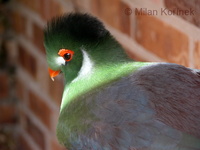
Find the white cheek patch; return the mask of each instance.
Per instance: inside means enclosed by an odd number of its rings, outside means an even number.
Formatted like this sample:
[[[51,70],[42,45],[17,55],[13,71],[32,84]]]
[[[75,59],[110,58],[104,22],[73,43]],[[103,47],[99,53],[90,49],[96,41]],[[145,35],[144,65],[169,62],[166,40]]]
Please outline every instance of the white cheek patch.
[[[59,57],[56,58],[56,63],[61,66],[61,65],[65,65],[65,61],[64,58],[59,56]]]
[[[73,82],[77,81],[79,79],[89,75],[93,72],[92,71],[94,64],[90,58],[87,52],[83,50],[82,51],[83,55],[83,59],[82,66],[79,72],[77,77],[71,82]]]
[[[84,76],[89,74],[90,73],[91,73],[93,67],[93,63],[91,59],[89,57],[88,53],[86,51],[82,50],[83,56],[83,61],[81,69],[79,72],[79,76]]]

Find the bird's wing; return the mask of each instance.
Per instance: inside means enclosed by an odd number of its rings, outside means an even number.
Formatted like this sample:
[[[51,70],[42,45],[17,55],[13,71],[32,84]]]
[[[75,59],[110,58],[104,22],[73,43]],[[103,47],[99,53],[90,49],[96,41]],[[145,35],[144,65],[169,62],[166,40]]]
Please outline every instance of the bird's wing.
[[[184,67],[179,65],[173,64],[161,64],[157,65],[153,65],[141,70],[138,74],[136,79],[145,91],[149,94],[149,99],[153,105],[153,107],[156,112],[156,116],[158,119],[166,124],[171,126],[177,129],[196,136],[200,138],[200,74],[199,70],[195,70]]]
[[[196,72],[181,66],[169,64],[159,64],[142,68],[127,77],[123,77],[118,81],[100,89],[94,90],[94,91],[83,96],[75,102],[69,105],[68,111],[73,112],[69,110],[74,109],[74,114],[70,114],[70,119],[68,118],[68,130],[70,130],[70,136],[69,140],[71,144],[72,149],[88,149],[92,148],[94,150],[200,150],[200,101],[200,77]],[[69,123],[74,118],[74,123]],[[75,114],[79,112],[79,116]],[[60,122],[60,127],[63,125]]]

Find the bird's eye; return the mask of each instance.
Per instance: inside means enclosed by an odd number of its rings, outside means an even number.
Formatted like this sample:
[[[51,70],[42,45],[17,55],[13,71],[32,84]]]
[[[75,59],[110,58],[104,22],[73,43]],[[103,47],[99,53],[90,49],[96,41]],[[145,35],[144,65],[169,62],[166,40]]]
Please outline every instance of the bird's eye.
[[[70,50],[64,49],[60,49],[58,53],[58,55],[59,55],[64,58],[64,60],[68,62],[69,61],[71,61],[74,54],[74,52]]]
[[[67,54],[64,54],[63,58],[67,61],[70,61],[72,56],[70,53],[65,53]]]

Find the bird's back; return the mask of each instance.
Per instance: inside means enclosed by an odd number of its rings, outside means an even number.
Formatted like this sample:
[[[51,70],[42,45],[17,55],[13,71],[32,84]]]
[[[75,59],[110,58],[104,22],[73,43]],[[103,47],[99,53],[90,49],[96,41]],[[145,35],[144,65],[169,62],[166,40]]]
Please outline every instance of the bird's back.
[[[142,88],[148,93],[150,102],[154,105],[152,108],[156,111],[156,115],[159,120],[175,128],[197,136],[200,138],[200,71],[187,68],[179,65],[173,64],[158,64],[160,65],[151,66],[138,72],[136,80],[140,82]]]

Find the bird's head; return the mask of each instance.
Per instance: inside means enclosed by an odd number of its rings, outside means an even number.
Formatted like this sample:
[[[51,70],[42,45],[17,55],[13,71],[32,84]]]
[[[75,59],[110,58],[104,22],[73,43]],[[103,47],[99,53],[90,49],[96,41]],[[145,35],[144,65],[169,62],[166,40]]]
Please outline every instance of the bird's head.
[[[105,29],[104,25],[97,19],[87,14],[72,13],[70,14],[66,14],[62,16],[53,18],[47,25],[44,31],[44,43],[46,51],[48,66],[49,64],[49,73],[52,78],[61,72],[63,72],[67,81],[70,82],[74,79],[81,74],[86,74],[91,71],[93,65],[97,64],[99,65],[108,61],[112,62],[112,59],[117,58],[117,56],[120,52],[114,54],[113,50],[121,49],[120,45],[116,42],[112,36],[111,36],[109,31]]]

